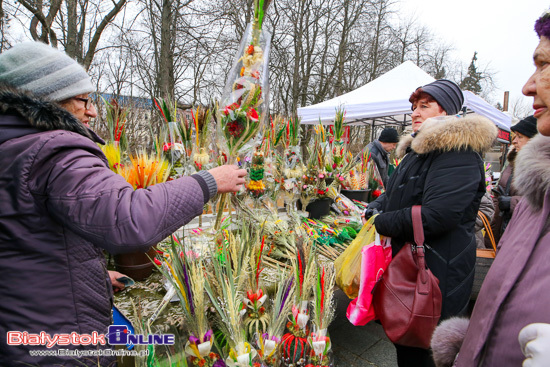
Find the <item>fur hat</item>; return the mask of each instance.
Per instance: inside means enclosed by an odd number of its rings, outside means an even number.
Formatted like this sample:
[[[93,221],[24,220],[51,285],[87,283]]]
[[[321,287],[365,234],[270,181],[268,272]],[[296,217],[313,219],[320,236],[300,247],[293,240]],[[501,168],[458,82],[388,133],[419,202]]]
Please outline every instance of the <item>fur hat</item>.
[[[537,126],[537,119],[533,116],[528,116],[517,123],[510,128],[512,131],[517,132],[528,137],[528,138],[532,138],[534,136],[538,133]]]
[[[379,138],[377,139],[381,142],[390,143],[395,143],[399,142],[399,137],[397,132],[398,131],[393,128],[388,127],[384,129],[381,133]]]
[[[16,45],[10,49],[0,54],[0,81],[19,89],[31,92],[39,97],[55,102],[62,101],[80,94],[89,93],[95,90],[87,73],[81,65],[63,52],[39,42],[25,42]]]
[[[446,111],[447,115],[455,115],[461,111],[464,101],[464,97],[462,92],[457,84],[449,80],[444,79],[440,79],[421,87],[422,91],[432,96],[445,111]]]

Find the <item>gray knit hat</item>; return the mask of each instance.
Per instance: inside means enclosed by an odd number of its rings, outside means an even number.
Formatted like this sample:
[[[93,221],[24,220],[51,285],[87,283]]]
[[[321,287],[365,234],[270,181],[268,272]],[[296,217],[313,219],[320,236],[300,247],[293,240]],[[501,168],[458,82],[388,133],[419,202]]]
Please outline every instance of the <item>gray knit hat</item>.
[[[449,115],[455,115],[461,111],[464,101],[464,97],[462,92],[457,84],[449,80],[444,79],[440,79],[421,87],[422,91],[432,96],[445,111]]]
[[[0,81],[19,89],[33,92],[36,95],[51,101],[62,101],[80,94],[89,93],[95,90],[87,73],[80,64],[61,51],[39,42],[23,42],[0,54]]]

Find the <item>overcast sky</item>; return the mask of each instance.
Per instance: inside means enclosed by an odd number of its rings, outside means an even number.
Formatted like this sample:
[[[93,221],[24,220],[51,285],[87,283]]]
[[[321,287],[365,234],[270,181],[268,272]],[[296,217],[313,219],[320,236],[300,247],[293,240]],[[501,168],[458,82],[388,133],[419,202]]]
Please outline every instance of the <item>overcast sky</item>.
[[[420,24],[424,24],[435,34],[454,46],[457,58],[465,63],[469,63],[475,51],[478,51],[478,64],[483,65],[488,65],[491,70],[495,72],[495,79],[498,89],[493,95],[493,102],[503,103],[504,91],[510,91],[510,104],[519,97],[528,106],[532,106],[532,98],[522,97],[521,88],[534,70],[532,55],[538,43],[538,38],[534,30],[534,22],[549,5],[546,1],[532,0],[401,0],[400,11],[404,14],[415,14]]]

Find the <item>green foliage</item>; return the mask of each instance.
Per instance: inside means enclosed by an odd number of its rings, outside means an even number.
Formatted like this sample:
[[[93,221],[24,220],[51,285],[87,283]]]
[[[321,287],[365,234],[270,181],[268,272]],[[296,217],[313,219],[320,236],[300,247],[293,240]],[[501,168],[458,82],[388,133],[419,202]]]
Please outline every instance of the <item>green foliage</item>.
[[[462,90],[468,90],[476,94],[480,94],[482,90],[481,84],[480,83],[483,78],[482,73],[477,71],[475,63],[477,60],[477,52],[475,52],[471,62],[468,68],[468,72],[466,76],[459,85]]]
[[[339,106],[336,110],[334,122],[333,136],[336,141],[340,141],[341,140],[344,133],[345,110],[343,106]]]
[[[121,107],[118,103],[116,99],[112,98],[110,102],[105,99],[101,97],[106,109],[106,118],[111,142],[118,142],[120,150],[124,153],[127,149],[128,145],[128,141],[126,132],[125,127],[126,121],[129,113],[129,109]]]

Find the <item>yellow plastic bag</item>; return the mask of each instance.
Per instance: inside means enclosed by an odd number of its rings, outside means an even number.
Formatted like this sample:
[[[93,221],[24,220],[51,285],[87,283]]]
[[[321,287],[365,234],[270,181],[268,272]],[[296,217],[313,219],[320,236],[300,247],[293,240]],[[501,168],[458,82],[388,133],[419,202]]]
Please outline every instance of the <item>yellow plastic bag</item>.
[[[361,252],[363,247],[375,241],[375,236],[376,232],[374,224],[374,218],[377,216],[372,216],[362,228],[355,239],[351,243],[345,251],[336,259],[334,264],[336,273],[336,283],[350,299],[357,298],[360,284],[361,268],[361,260],[362,256]]]

